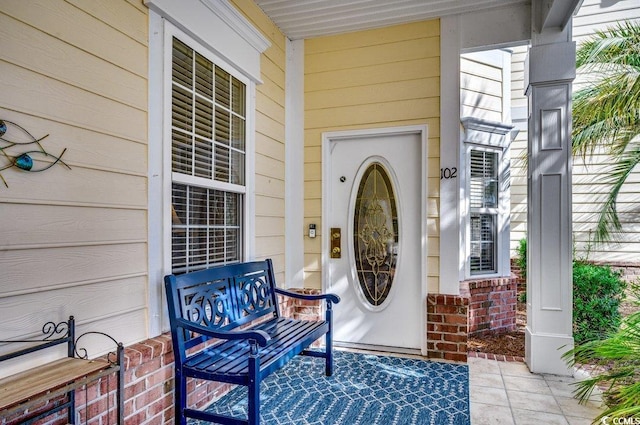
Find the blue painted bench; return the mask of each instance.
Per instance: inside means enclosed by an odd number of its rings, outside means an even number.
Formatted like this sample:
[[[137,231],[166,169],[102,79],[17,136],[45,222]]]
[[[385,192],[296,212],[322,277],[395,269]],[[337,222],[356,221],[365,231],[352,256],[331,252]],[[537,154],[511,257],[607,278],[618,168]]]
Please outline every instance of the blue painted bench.
[[[165,283],[175,361],[175,410],[176,424],[185,425],[188,417],[223,424],[259,424],[260,406],[260,384],[263,379],[284,365],[297,354],[326,358],[326,376],[333,374],[332,339],[332,304],[340,302],[338,296],[331,294],[303,295],[280,289],[276,285],[271,259],[221,266],[179,275],[165,275]],[[248,386],[248,420],[198,410],[187,407],[187,377]],[[292,297],[304,300],[326,300],[325,320],[315,321],[297,320],[281,316],[277,295]],[[325,334],[325,351],[309,351],[311,344]]]

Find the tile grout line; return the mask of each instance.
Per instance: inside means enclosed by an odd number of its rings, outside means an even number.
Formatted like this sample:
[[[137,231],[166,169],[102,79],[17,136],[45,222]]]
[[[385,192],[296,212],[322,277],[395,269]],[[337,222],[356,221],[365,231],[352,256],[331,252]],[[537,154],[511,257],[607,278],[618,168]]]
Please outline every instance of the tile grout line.
[[[507,389],[506,380],[505,382],[503,371],[499,364],[498,363],[498,368],[502,382],[505,392],[513,424],[516,425],[516,420],[513,407],[511,401],[509,390]],[[497,364],[498,360],[494,360]]]

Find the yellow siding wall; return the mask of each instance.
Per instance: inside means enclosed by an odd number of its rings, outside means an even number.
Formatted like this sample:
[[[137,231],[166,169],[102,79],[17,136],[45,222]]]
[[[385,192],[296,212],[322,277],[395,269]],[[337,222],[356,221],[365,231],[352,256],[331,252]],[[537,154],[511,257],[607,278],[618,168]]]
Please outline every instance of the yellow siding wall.
[[[255,219],[255,253],[258,258],[273,258],[277,281],[282,284],[284,282],[285,220],[285,92],[286,48],[284,35],[266,15],[250,0],[233,0],[232,2],[257,29],[270,41],[271,45],[261,56],[261,77],[263,84],[257,86],[256,101],[256,144],[255,177],[256,204]]]
[[[79,333],[86,329],[103,330],[127,344],[147,337],[147,35],[148,27],[147,10],[140,1],[85,0],[3,0],[0,5],[0,118],[17,123],[38,137],[50,134],[41,144],[48,152],[57,155],[67,147],[63,159],[72,169],[57,165],[41,173],[26,173],[12,168],[1,172],[9,187],[0,184],[0,309],[2,320],[0,339],[23,336],[49,320],[61,320],[72,314],[76,315]],[[8,161],[1,158],[0,168]]]
[[[428,227],[429,231],[428,274],[429,292],[438,292],[439,260],[438,218],[439,180],[439,94],[440,53],[439,20],[428,21],[306,40],[305,45],[305,207],[305,227],[310,223],[321,223],[322,201],[321,142],[322,132],[367,128],[422,124],[428,124],[429,177],[428,186]],[[321,288],[321,238],[305,239],[305,287]],[[319,237],[323,235],[323,229],[318,228]]]

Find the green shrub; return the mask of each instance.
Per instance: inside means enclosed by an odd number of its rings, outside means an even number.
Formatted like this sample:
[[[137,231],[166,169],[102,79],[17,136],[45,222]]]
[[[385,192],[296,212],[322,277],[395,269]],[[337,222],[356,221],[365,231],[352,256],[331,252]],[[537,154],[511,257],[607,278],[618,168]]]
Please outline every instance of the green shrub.
[[[522,279],[526,279],[527,274],[527,237],[520,239],[519,244],[517,248],[517,255],[515,259],[515,264],[519,267]]]
[[[574,339],[576,344],[582,344],[588,341],[605,338],[619,328],[621,317],[619,311],[620,303],[624,297],[624,291],[627,283],[621,279],[620,274],[615,272],[608,266],[595,265],[579,261],[573,261],[573,313]]]
[[[595,388],[602,390],[603,400],[607,407],[599,416],[594,419],[593,423],[616,423],[615,419],[627,420],[633,418],[640,418],[640,309],[623,319],[619,328],[605,339],[591,341],[578,346],[562,355],[571,367],[577,364],[589,364],[602,366],[594,369],[595,375],[578,383],[574,395],[583,403],[588,402]],[[640,306],[640,286],[637,282],[631,284],[631,299]],[[603,418],[610,418],[606,422]]]
[[[526,291],[521,291],[517,296],[517,301],[521,303],[525,303],[527,302]]]

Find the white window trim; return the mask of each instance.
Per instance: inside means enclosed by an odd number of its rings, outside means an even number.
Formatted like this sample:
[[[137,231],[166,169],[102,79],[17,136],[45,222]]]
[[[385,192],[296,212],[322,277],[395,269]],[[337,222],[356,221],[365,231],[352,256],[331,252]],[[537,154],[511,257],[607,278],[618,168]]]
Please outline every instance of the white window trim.
[[[465,279],[480,279],[510,276],[510,215],[509,173],[510,161],[510,144],[518,131],[513,131],[514,127],[510,125],[470,117],[466,117],[461,120],[464,130],[464,135],[461,150],[460,172],[461,190],[461,234]],[[469,201],[470,192],[469,187],[469,162],[471,149],[499,152],[498,189],[499,196],[497,224],[496,247],[496,273],[472,274],[470,270],[470,215],[471,211]]]
[[[205,26],[193,24],[193,32],[187,19],[202,21],[202,16],[192,13],[186,17],[179,13],[175,16],[167,15],[167,10],[174,11],[172,1],[160,0],[150,0],[145,3],[151,8],[149,12],[149,85],[148,210],[148,265],[149,269],[148,332],[150,337],[166,332],[169,328],[166,312],[163,277],[171,271],[171,184],[172,180],[170,139],[171,131],[171,81],[170,77],[171,63],[171,41],[174,34],[187,41],[202,54],[246,84],[247,95],[246,116],[245,189],[243,243],[243,258],[249,260],[254,257],[255,247],[254,237],[255,233],[255,110],[256,84],[260,82],[260,55],[269,45],[268,41],[236,11],[238,18],[217,27],[216,31],[225,31],[226,37],[220,37],[207,33],[213,26],[210,22]],[[229,16],[228,1],[189,0],[195,7],[207,6],[199,11],[212,20],[214,10],[221,6],[226,11],[224,16]],[[228,57],[237,57],[237,62],[229,61]],[[226,56],[220,52],[233,52]],[[181,4],[179,8],[190,9]],[[241,37],[238,28],[243,28]]]
[[[227,0],[143,0],[146,6],[191,36],[218,56],[235,65],[237,71],[252,79],[255,83],[260,83],[260,55],[270,46],[270,42]],[[155,34],[150,31],[150,37]]]

